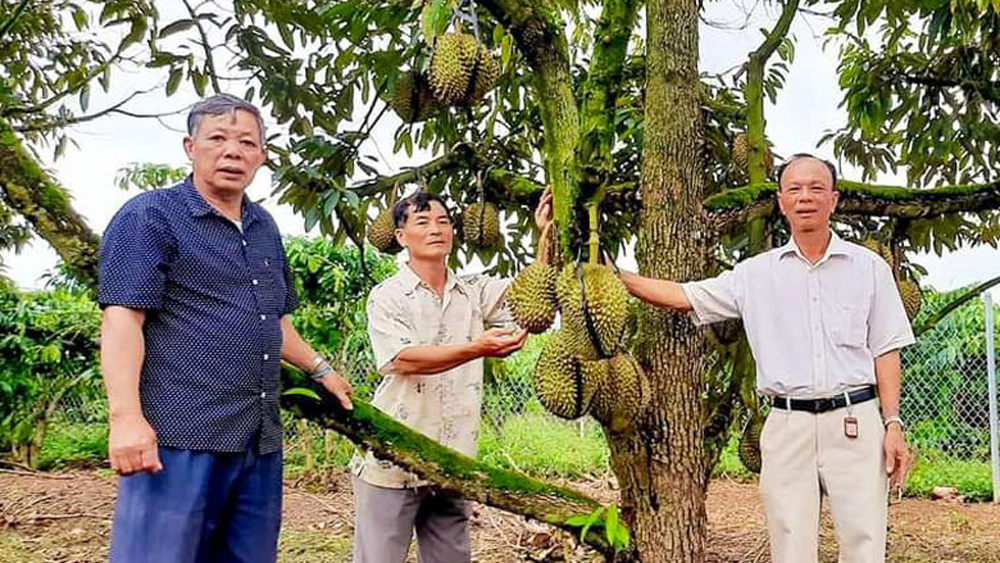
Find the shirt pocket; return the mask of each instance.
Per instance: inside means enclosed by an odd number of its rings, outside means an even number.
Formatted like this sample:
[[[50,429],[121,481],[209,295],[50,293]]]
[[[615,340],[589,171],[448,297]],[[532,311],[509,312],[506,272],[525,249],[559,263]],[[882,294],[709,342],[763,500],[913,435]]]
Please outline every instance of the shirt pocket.
[[[830,332],[831,339],[835,345],[847,347],[862,347],[866,345],[868,329],[867,322],[868,313],[867,308],[859,306],[840,303],[834,303],[832,308]]]
[[[284,274],[284,258],[277,254],[256,251],[248,254],[250,264],[251,274],[257,282],[258,297],[264,310],[278,312],[283,311],[286,291],[286,284]]]

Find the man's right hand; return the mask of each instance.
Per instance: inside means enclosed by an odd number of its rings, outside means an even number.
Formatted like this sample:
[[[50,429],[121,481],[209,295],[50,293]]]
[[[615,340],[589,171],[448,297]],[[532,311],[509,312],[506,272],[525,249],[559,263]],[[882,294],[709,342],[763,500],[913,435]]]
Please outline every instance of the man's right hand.
[[[117,418],[113,416],[110,423],[109,454],[111,468],[120,475],[129,475],[142,471],[153,473],[160,472],[163,468],[158,456],[157,435],[143,415],[129,415]]]
[[[480,346],[481,356],[488,357],[504,357],[518,350],[524,345],[528,333],[524,330],[517,331],[509,329],[492,328],[486,331],[476,339],[476,343]]]

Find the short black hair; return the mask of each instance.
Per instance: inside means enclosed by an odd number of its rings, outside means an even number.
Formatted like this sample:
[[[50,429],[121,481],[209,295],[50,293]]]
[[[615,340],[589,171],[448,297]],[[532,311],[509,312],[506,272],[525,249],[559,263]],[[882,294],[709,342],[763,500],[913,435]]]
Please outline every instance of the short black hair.
[[[835,165],[831,162],[808,153],[796,153],[784,161],[778,169],[777,175],[778,183],[778,190],[780,193],[781,187],[781,182],[785,169],[791,164],[799,160],[807,158],[816,160],[826,165],[830,173],[833,182],[832,187],[835,191],[837,188],[838,175]]]
[[[405,224],[411,211],[417,212],[421,212],[429,210],[432,202],[438,202],[444,209],[446,214],[451,222],[451,214],[446,201],[444,197],[440,195],[421,191],[403,198],[396,202],[393,208],[393,213],[394,223],[396,228],[402,228]]]

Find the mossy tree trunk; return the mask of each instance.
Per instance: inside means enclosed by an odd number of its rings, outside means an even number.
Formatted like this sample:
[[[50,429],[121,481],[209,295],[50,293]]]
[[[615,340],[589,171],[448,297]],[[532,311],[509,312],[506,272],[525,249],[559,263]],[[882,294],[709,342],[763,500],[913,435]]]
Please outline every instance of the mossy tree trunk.
[[[642,316],[636,353],[652,381],[654,402],[642,427],[630,434],[609,436],[613,468],[621,485],[623,510],[635,534],[636,559],[645,563],[705,561],[706,533],[705,493],[707,481],[703,451],[702,374],[707,368],[706,340],[686,316],[670,312],[648,311]],[[637,252],[641,274],[680,281],[700,278],[706,273],[708,240],[701,203],[705,180],[702,162],[703,132],[698,91],[698,3],[694,0],[651,0],[647,5],[648,62],[645,119],[645,142],[641,175],[642,213]]]

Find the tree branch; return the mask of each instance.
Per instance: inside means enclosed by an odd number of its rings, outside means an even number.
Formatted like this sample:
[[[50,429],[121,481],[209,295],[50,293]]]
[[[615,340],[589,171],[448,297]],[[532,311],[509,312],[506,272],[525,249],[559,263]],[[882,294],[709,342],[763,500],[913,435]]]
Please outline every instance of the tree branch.
[[[988,81],[982,81],[967,79],[953,79],[930,75],[915,75],[903,73],[895,73],[893,76],[898,79],[908,83],[919,85],[943,88],[960,88],[973,90],[982,96],[987,101],[1000,105],[1000,82]]]
[[[9,17],[0,26],[0,40],[11,29],[16,21],[26,8],[29,2],[28,0],[21,0],[11,13]]]
[[[320,401],[304,395],[287,394],[282,397],[282,406],[299,416],[336,431],[358,445],[372,452],[376,457],[390,461],[441,489],[456,493],[467,499],[531,518],[560,528],[578,536],[581,527],[567,524],[567,520],[575,516],[591,514],[602,505],[595,500],[574,490],[549,484],[512,471],[495,468],[463,455],[405,426],[363,400],[353,399],[354,411],[345,412],[334,397],[316,385],[308,384],[321,397]],[[605,553],[609,551],[605,538],[594,530],[585,537],[586,543]]]
[[[72,125],[88,122],[109,114],[118,114],[136,118],[159,118],[184,112],[186,108],[170,112],[153,114],[139,113],[119,109],[139,94],[149,93],[149,90],[134,92],[116,104],[96,113],[74,117],[46,117],[13,127],[15,131],[22,133],[47,131]]]
[[[0,194],[8,206],[26,219],[36,233],[49,242],[64,261],[71,273],[82,283],[93,290],[97,284],[97,259],[99,240],[79,214],[72,208],[69,195],[36,161],[23,145],[9,125],[0,120]]]
[[[44,101],[31,106],[15,106],[4,108],[0,112],[0,118],[6,118],[20,114],[37,113],[41,112],[67,96],[75,93],[88,84],[113,64],[119,60],[122,52],[120,49],[114,53],[109,59],[96,67],[89,73],[75,86],[70,87],[63,91],[56,94]]]
[[[200,34],[202,40],[202,44],[206,57],[206,70],[209,75],[213,89],[216,94],[221,94],[222,90],[219,84],[215,66],[211,47],[209,43],[208,38],[201,21],[188,0],[182,0]]]
[[[837,214],[844,215],[877,216],[900,218],[929,218],[951,213],[973,212],[1000,208],[1000,181],[987,184],[959,185],[927,189],[867,184],[849,181],[839,181],[837,187],[840,192]],[[756,218],[771,216],[777,211],[775,196],[778,186],[773,183],[762,183],[726,191],[704,200],[704,208],[718,229],[729,230]]]
[[[935,328],[937,324],[952,312],[990,288],[1000,283],[1000,275],[978,285],[968,290],[954,299],[941,309],[926,319],[918,326],[914,327],[914,336],[919,337],[924,333]]]

